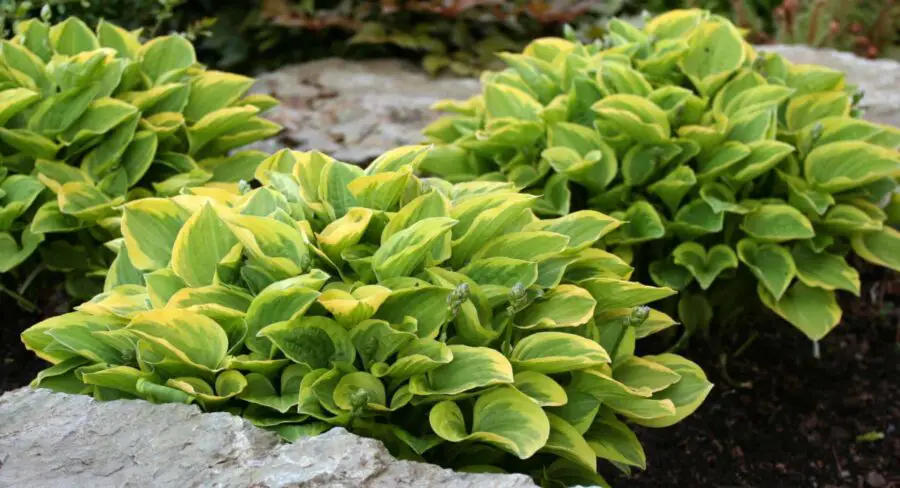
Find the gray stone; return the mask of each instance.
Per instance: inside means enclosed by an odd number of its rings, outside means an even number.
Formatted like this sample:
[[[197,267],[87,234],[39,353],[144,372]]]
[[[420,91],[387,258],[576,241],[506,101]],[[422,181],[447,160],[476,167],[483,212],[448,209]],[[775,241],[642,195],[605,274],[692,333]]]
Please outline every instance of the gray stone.
[[[394,147],[422,142],[421,129],[441,115],[428,108],[436,101],[443,99],[467,99],[481,90],[477,79],[446,76],[431,78],[415,64],[400,60],[351,61],[338,59],[328,59],[287,66],[275,72],[262,75],[254,88],[254,92],[271,94],[282,100],[282,105],[268,115],[286,127],[280,136],[255,146],[269,152],[285,147],[306,151],[314,149],[327,153],[340,160],[358,164],[365,163]],[[803,46],[769,45],[757,49],[778,52],[796,64],[821,64],[847,73],[850,82],[860,85],[866,93],[861,106],[866,109],[865,119],[900,127],[900,63],[889,60],[866,60],[849,53]]]
[[[299,150],[319,150],[345,162],[365,163],[392,148],[422,142],[421,129],[441,115],[428,108],[440,99],[465,99],[479,92],[479,82],[474,79],[445,76],[431,79],[419,66],[406,61],[390,59],[386,60],[352,61],[337,59],[327,59],[307,63],[287,66],[275,72],[262,75],[254,87],[253,92],[274,95],[283,102],[267,116],[286,127],[278,138],[256,146],[270,152],[286,146]]]
[[[770,45],[768,46],[756,46],[758,50],[777,52],[795,64],[817,64],[847,73],[847,81],[858,85],[866,92],[860,106],[865,109],[864,119],[900,127],[900,66],[899,62],[892,60],[868,60],[850,53],[827,49],[819,49],[801,45]]]
[[[464,488],[536,488],[535,484],[525,475],[474,474],[458,473],[431,465],[394,459],[379,441],[356,436],[338,427],[320,436],[303,439],[293,444],[282,444],[274,434],[256,428],[238,417],[223,413],[202,414],[197,407],[185,405],[156,405],[139,400],[98,402],[86,396],[53,393],[47,390],[20,389],[0,396],[0,488],[131,487],[228,487],[380,488],[433,487]]]

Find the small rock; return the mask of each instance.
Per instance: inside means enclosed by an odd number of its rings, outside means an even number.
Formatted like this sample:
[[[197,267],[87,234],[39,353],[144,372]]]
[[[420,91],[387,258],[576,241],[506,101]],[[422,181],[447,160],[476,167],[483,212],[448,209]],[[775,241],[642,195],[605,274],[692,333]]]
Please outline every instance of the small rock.
[[[886,480],[884,476],[877,472],[871,470],[866,476],[866,484],[873,488],[880,488],[886,486]]]

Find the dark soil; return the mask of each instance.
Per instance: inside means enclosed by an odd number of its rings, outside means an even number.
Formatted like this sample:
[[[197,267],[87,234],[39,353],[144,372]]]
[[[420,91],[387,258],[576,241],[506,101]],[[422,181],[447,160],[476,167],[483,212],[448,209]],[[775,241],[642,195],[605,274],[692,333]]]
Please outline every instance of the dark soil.
[[[699,344],[682,353],[700,363],[716,386],[699,410],[680,424],[666,429],[642,429],[638,434],[647,453],[648,469],[629,478],[604,472],[614,486],[640,487],[875,488],[900,488],[900,321],[896,314],[885,315],[858,302],[844,304],[845,321],[820,343],[820,359],[813,358],[811,342],[787,324],[773,319],[758,327],[760,336],[745,353],[728,361],[727,372],[734,382],[752,381],[750,388],[729,386],[712,354]],[[866,434],[884,439],[864,441]]]
[[[664,429],[642,429],[638,432],[646,451],[649,468],[626,479],[606,464],[603,473],[615,487],[900,488],[900,346],[898,342],[898,317],[886,317],[857,302],[845,304],[845,322],[820,343],[821,359],[812,357],[812,344],[788,325],[774,319],[755,326],[760,334],[752,347],[728,362],[728,373],[734,382],[752,381],[751,388],[730,386],[723,377],[717,359],[699,342],[683,353],[702,364],[716,386],[705,403],[696,413],[678,425]],[[40,300],[41,314],[24,314],[11,301],[0,302],[4,315],[0,329],[0,392],[27,385],[37,372],[47,365],[22,348],[18,334],[43,316],[65,310],[57,292]],[[857,438],[867,434],[884,438],[866,441]]]
[[[49,288],[38,297],[36,303],[38,310],[33,313],[26,312],[13,300],[4,295],[0,294],[0,360],[0,393],[28,385],[37,373],[49,365],[24,348],[20,338],[21,332],[45,318],[64,313],[68,305],[65,296],[59,289]]]

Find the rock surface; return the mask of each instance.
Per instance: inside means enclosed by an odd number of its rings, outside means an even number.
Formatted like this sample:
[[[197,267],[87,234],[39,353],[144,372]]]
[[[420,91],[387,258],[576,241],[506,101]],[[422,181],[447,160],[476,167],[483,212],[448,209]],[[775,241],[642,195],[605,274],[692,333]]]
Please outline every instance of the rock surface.
[[[390,488],[423,487],[472,488],[537,488],[525,475],[468,474],[455,472],[430,465],[393,459],[380,442],[356,436],[338,427],[320,436],[300,440],[293,444],[282,444],[275,435],[252,426],[241,419],[225,413],[202,414],[194,405],[155,405],[142,401],[97,402],[86,396],[53,393],[47,390],[20,389],[0,396],[0,488],[77,487],[178,487],[265,488],[288,487],[319,488]]]
[[[830,49],[818,49],[800,45],[773,45],[769,46],[758,46],[758,50],[776,51],[795,64],[817,64],[847,73],[847,80],[851,83],[859,85],[866,93],[860,105],[866,110],[864,118],[873,121],[900,127],[900,75],[900,62],[886,59],[878,60],[863,59],[851,53],[837,51]]]
[[[395,59],[360,61],[327,59],[287,66],[275,72],[261,75],[253,92],[274,95],[282,101],[282,105],[271,112],[269,117],[283,125],[285,129],[278,141],[271,141],[262,149],[270,151],[285,146],[300,150],[320,150],[339,160],[354,163],[366,163],[391,148],[422,142],[421,129],[440,115],[428,109],[436,101],[447,98],[465,99],[479,92],[479,82],[474,79],[454,77],[431,78],[421,68],[410,62]]]
[[[400,60],[351,61],[338,59],[327,59],[303,64],[291,65],[260,77],[254,92],[272,94],[282,100],[282,106],[272,111],[270,117],[285,126],[285,131],[277,138],[257,146],[270,153],[284,146],[299,150],[320,150],[340,160],[353,163],[365,163],[391,148],[422,142],[420,130],[440,115],[428,109],[436,101],[442,99],[465,99],[479,92],[479,82],[475,79],[452,77],[431,78],[415,64]],[[866,60],[849,53],[798,46],[773,45],[759,46],[760,50],[777,51],[797,64],[819,64],[847,72],[849,81],[861,86],[867,92],[861,105],[867,109],[865,118],[900,127],[900,63],[889,60]]]

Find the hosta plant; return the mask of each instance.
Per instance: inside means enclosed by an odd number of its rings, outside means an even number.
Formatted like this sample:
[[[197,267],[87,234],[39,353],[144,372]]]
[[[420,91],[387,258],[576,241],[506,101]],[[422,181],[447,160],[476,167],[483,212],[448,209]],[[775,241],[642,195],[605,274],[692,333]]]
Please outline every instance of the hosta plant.
[[[422,169],[451,180],[509,181],[542,197],[534,207],[544,214],[561,215],[584,208],[598,209],[626,223],[602,240],[614,253],[635,264],[640,280],[681,290],[678,312],[689,332],[708,325],[714,312],[736,312],[760,302],[817,341],[839,323],[842,314],[834,296],[837,289],[859,294],[859,277],[844,259],[851,252],[878,265],[900,270],[900,233],[886,225],[881,202],[896,189],[900,166],[900,130],[857,119],[859,93],[845,82],[844,74],[817,66],[792,64],[774,53],[757,54],[728,20],[699,10],[680,10],[655,17],[641,30],[621,21],[611,21],[607,38],[591,46],[556,38],[537,39],[520,54],[504,54],[509,69],[483,75],[483,93],[465,102],[442,101],[436,108],[456,113],[434,122],[424,133],[439,146]]]
[[[0,42],[0,169],[3,175],[0,190],[0,274],[14,270],[45,241],[45,265],[53,269],[72,272],[70,281],[93,275],[103,275],[107,264],[99,243],[118,236],[121,204],[139,197],[176,194],[182,187],[206,184],[235,184],[242,179],[252,179],[256,166],[267,155],[258,151],[233,152],[238,147],[275,134],[281,127],[258,116],[276,103],[269,96],[245,95],[252,83],[252,78],[207,69],[197,63],[193,46],[181,36],[159,37],[142,44],[137,34],[103,22],[93,31],[75,17],[52,26],[36,19],[18,23],[14,38]]]
[[[395,453],[462,469],[523,471],[541,479],[604,484],[595,471],[598,458],[609,460],[624,471],[645,466],[645,455],[629,425],[667,427],[692,413],[712,387],[696,364],[674,354],[635,356],[635,340],[674,325],[674,320],[643,305],[672,294],[672,290],[628,281],[631,270],[622,260],[593,245],[621,222],[591,209],[552,219],[538,219],[530,208],[536,197],[516,192],[509,183],[478,182],[453,185],[443,180],[416,178],[412,173],[429,148],[412,145],[386,153],[365,171],[316,153],[280,152],[260,164],[257,176],[264,186],[237,193],[217,188],[192,189],[171,198],[151,198],[125,203],[117,258],[101,293],[72,312],[39,323],[21,334],[25,345],[53,365],[35,379],[34,386],[91,394],[97,399],[140,398],[158,402],[194,402],[209,411],[227,410],[291,439],[340,426],[383,440]]]

